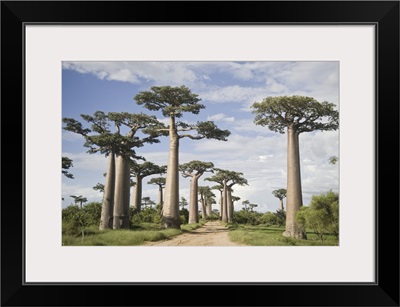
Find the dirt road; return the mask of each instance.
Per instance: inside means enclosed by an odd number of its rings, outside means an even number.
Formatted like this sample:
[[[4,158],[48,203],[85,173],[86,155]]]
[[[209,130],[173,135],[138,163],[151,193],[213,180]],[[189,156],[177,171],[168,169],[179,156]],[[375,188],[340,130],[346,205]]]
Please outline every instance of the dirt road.
[[[169,240],[160,241],[154,242],[149,242],[144,245],[151,246],[244,246],[246,245],[231,242],[228,236],[228,229],[221,225],[219,221],[211,221],[206,223],[203,227],[197,229],[190,233],[185,233],[177,236]]]

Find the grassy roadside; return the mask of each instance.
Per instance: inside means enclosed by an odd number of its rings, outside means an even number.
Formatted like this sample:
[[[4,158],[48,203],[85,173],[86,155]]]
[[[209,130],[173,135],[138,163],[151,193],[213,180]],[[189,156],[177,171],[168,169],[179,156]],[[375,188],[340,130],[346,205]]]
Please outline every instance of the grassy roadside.
[[[232,224],[227,226],[229,229],[229,237],[234,242],[245,244],[252,246],[337,246],[339,243],[335,237],[331,235],[326,235],[323,242],[311,231],[307,231],[307,240],[302,240],[283,237],[282,234],[285,229],[284,227],[259,225],[255,226],[247,225],[236,225]]]
[[[98,227],[94,226],[88,227],[84,229],[84,237],[81,232],[73,234],[69,233],[63,226],[62,241],[63,246],[136,246],[141,245],[146,241],[158,241],[168,239],[181,234],[184,232],[190,232],[204,225],[207,222],[202,220],[196,224],[185,224],[181,226],[181,229],[165,229],[161,230],[159,224],[149,223],[142,223],[139,225],[135,225],[132,229],[126,230],[98,230]]]

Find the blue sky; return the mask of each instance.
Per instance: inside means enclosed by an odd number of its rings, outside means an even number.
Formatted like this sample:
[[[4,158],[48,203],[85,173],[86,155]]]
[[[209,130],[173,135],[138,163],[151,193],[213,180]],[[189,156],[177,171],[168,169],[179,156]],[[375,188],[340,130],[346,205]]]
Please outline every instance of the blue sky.
[[[229,129],[231,134],[226,142],[211,140],[198,140],[182,139],[180,145],[180,163],[198,160],[214,163],[215,167],[243,173],[249,184],[248,186],[234,186],[233,194],[241,198],[235,205],[235,211],[242,208],[242,201],[247,200],[258,205],[257,212],[276,211],[279,207],[279,200],[272,195],[273,190],[286,187],[286,147],[287,135],[269,131],[267,127],[256,126],[253,122],[255,116],[251,112],[250,106],[268,96],[293,95],[311,96],[319,101],[328,101],[336,104],[339,110],[339,62],[200,62],[127,62],[63,62],[62,79],[62,117],[71,117],[84,122],[79,114],[92,114],[96,111],[113,112],[148,113],[167,123],[167,119],[158,112],[150,111],[136,104],[133,98],[138,92],[147,90],[154,85],[161,86],[165,85],[176,86],[185,85],[198,95],[205,107],[198,115],[186,114],[180,120],[190,122],[212,120],[222,129]],[[304,205],[308,205],[312,195],[339,190],[339,176],[338,165],[329,165],[328,158],[339,153],[339,131],[316,132],[300,134],[300,151],[303,201]],[[105,183],[103,175],[107,167],[107,158],[100,154],[91,155],[87,153],[81,136],[62,130],[62,155],[71,158],[74,166],[69,170],[76,179],[70,179],[62,176],[62,186],[63,208],[74,202],[70,195],[82,195],[90,201],[101,201],[102,194],[92,189],[98,183]],[[136,150],[138,154],[159,165],[166,165],[168,156],[168,137],[162,137],[159,144],[147,145]],[[145,184],[154,176],[150,176],[143,179],[143,197],[149,196],[152,200],[157,201],[157,187]],[[189,198],[189,179],[180,176],[180,197]],[[213,182],[203,181],[212,173],[205,173],[200,179],[199,185],[213,186]]]

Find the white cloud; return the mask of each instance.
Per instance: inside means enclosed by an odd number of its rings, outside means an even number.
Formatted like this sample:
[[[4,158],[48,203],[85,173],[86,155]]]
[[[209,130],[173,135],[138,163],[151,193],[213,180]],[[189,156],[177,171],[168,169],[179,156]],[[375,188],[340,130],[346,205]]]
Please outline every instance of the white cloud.
[[[195,81],[204,80],[204,75],[198,77],[185,63],[177,62],[99,62],[63,62],[63,68],[66,69],[74,70],[80,73],[88,73],[93,74],[100,79],[129,82],[135,84],[145,81],[152,81],[159,85],[172,85],[193,84]]]
[[[235,120],[235,118],[231,116],[226,116],[226,115],[222,113],[220,113],[210,116],[207,117],[207,121],[219,121],[230,122],[234,122]]]
[[[205,101],[213,103],[229,103],[246,102],[249,100],[253,101],[257,96],[261,95],[266,94],[266,88],[250,87],[245,87],[238,85],[229,85],[231,86],[220,87],[222,86],[216,87],[211,87],[204,91],[199,93],[199,96]]]

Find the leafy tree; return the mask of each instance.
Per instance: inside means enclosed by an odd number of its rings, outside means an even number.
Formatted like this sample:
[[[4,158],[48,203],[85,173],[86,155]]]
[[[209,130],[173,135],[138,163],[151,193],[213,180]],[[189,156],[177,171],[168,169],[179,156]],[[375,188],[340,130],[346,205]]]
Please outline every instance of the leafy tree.
[[[318,195],[314,195],[311,200],[310,206],[305,206],[296,214],[296,218],[298,222],[304,227],[311,228],[321,241],[324,241],[324,235],[327,233],[333,235],[338,239],[339,233],[339,198],[338,194],[331,191],[324,194]]]
[[[67,178],[74,179],[74,178],[73,174],[69,173],[68,170],[69,169],[72,167],[73,167],[73,160],[67,157],[62,157],[62,174],[64,174]]]
[[[213,172],[214,163],[210,162],[205,162],[194,160],[187,163],[185,163],[179,166],[180,171],[182,172],[182,176],[186,178],[189,177],[191,178],[190,187],[189,213],[189,217],[188,224],[195,223],[199,223],[198,210],[198,181],[201,176],[206,172]]]
[[[273,195],[280,200],[280,210],[284,210],[283,200],[286,196],[287,191],[285,190],[287,189],[277,189],[272,192]]]
[[[253,208],[258,207],[258,206],[259,205],[255,204],[250,203],[249,206],[251,212],[254,212]]]
[[[249,200],[245,200],[243,201],[242,202],[243,206],[244,206],[243,210],[245,211],[249,211],[248,205],[249,207],[250,201]]]
[[[199,140],[204,138],[225,141],[230,134],[229,130],[221,130],[212,121],[199,122],[194,125],[181,122],[175,120],[180,118],[187,112],[197,115],[205,106],[199,103],[201,100],[198,95],[193,93],[185,86],[176,87],[166,86],[152,86],[149,91],[144,91],[137,94],[134,99],[138,105],[142,105],[149,110],[154,111],[161,111],[162,115],[169,118],[170,121],[168,129],[161,129],[158,131],[168,133],[170,142],[170,146],[167,169],[165,192],[165,197],[163,209],[162,228],[180,228],[179,205],[179,140],[183,138],[189,138],[193,140]]]
[[[219,217],[220,221],[222,218],[222,214],[223,200],[223,196],[224,186],[221,184],[217,184],[219,185],[215,185],[210,188],[213,190],[218,190],[220,192],[220,196],[219,211]]]
[[[247,180],[243,177],[243,173],[220,169],[218,168],[213,168],[217,172],[214,176],[204,179],[206,180],[216,182],[223,186],[223,195],[222,218],[222,222],[233,222],[233,211],[234,211],[232,199],[232,187],[237,184],[240,185],[248,185]]]
[[[132,207],[136,209],[137,212],[140,212],[141,208],[142,190],[142,181],[145,177],[156,174],[163,174],[166,170],[166,166],[159,166],[151,162],[147,161],[141,164],[131,160],[131,165],[130,172],[133,177],[135,177],[135,186],[132,199]]]
[[[206,204],[206,217],[208,218],[212,216],[213,215],[212,204],[216,204],[215,195],[211,192],[207,197],[205,200]]]
[[[202,207],[202,218],[205,219],[207,218],[207,202],[210,202],[212,205],[213,197],[215,197],[214,193],[212,192],[210,187],[206,186],[199,186],[198,189],[198,193],[200,196],[200,200]]]
[[[76,206],[79,203],[80,208],[82,209],[82,207],[83,203],[87,202],[87,198],[86,198],[81,195],[78,196],[72,195],[69,196],[74,199],[74,202]]]
[[[143,197],[141,201],[142,201],[142,205],[146,208],[150,207],[151,210],[152,208],[152,206],[155,205],[155,202],[150,199],[150,197]]]
[[[154,177],[156,178],[152,178],[149,182],[148,180],[148,184],[153,184],[158,186],[159,190],[158,204],[161,208],[163,204],[163,189],[165,186],[165,177]]]
[[[179,204],[182,209],[186,209],[185,208],[188,204],[188,202],[186,198],[182,197],[181,196],[181,200]]]
[[[283,235],[290,237],[306,239],[305,231],[298,224],[295,217],[297,212],[302,205],[302,197],[300,167],[299,135],[304,132],[337,130],[339,126],[338,120],[339,116],[333,103],[325,102],[319,102],[312,97],[296,96],[288,96],[268,97],[259,102],[255,102],[252,106],[255,117],[254,121],[256,125],[266,126],[272,131],[282,133],[287,132],[288,138],[287,169],[287,204],[286,229]]]
[[[104,184],[98,183],[92,188],[97,191],[105,193],[104,192],[104,188],[105,188]]]

